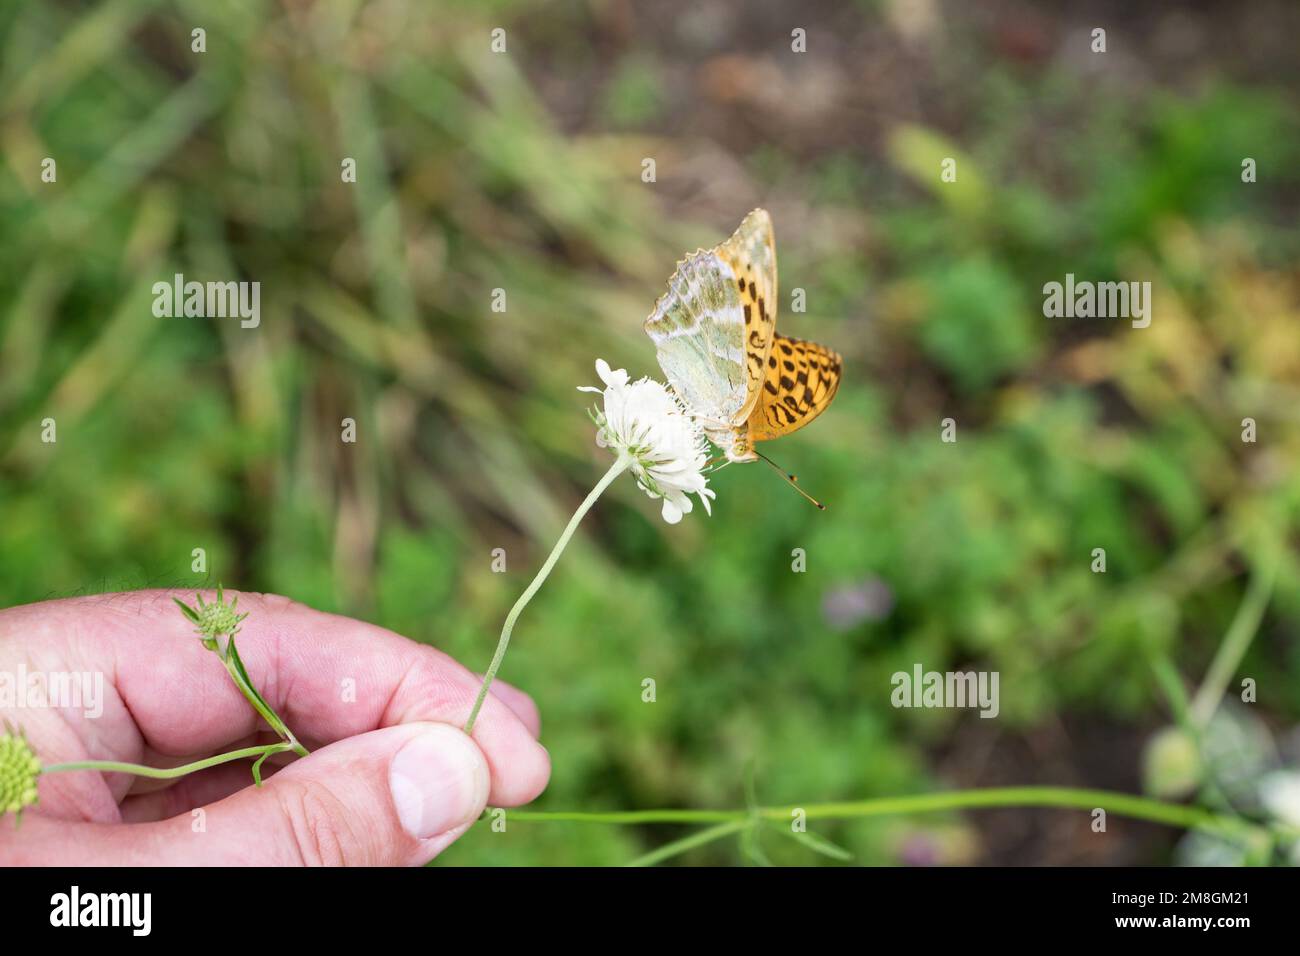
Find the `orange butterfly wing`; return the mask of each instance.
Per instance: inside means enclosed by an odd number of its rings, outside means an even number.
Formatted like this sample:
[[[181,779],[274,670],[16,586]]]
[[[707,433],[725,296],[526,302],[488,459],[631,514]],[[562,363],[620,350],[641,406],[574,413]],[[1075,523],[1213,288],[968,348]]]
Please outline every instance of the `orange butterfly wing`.
[[[734,275],[744,316],[743,341],[748,392],[742,414],[734,424],[740,425],[757,405],[765,366],[772,347],[777,311],[777,273],[774,234],[770,216],[766,210],[759,208],[750,212],[732,236],[714,250],[720,259],[728,265]]]
[[[842,373],[842,359],[839,354],[819,344],[775,333],[759,400],[747,422],[750,441],[772,440],[797,430],[815,419],[832,401],[838,389]]]

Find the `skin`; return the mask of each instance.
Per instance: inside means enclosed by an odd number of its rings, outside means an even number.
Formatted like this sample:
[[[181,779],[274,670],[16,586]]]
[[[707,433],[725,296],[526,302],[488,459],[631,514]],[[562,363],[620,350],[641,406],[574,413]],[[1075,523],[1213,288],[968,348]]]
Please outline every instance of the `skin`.
[[[239,592],[238,610],[251,612],[236,640],[253,683],[312,753],[304,759],[279,754],[263,765],[264,787],[254,788],[246,759],[163,782],[90,770],[41,775],[38,804],[26,810],[19,827],[11,816],[0,819],[0,864],[27,865],[421,865],[450,845],[488,805],[510,807],[530,802],[544,790],[551,771],[536,706],[526,694],[500,681],[494,683],[470,738],[460,732],[481,680],[445,654],[378,627],[306,607],[281,596]],[[102,672],[103,713],[92,719],[80,708],[0,708],[0,717],[21,726],[43,764],[95,759],[173,767],[211,755],[276,740],[171,601],[173,596],[194,604],[194,592],[144,591],[41,602],[0,611],[0,673]],[[421,813],[411,816],[411,787],[398,784],[395,764],[439,785],[419,789]],[[355,702],[342,699],[346,679],[355,680]]]

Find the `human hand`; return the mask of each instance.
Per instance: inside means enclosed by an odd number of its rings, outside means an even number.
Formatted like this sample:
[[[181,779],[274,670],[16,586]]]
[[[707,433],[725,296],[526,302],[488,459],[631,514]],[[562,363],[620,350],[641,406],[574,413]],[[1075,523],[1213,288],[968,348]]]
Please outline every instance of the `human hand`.
[[[550,771],[548,752],[537,742],[540,718],[529,696],[497,680],[469,737],[460,731],[481,681],[444,653],[366,623],[316,611],[279,596],[240,593],[239,610],[251,612],[238,635],[240,653],[258,690],[312,753],[307,757],[274,756],[264,767],[265,786],[253,788],[247,760],[227,763],[172,780],[151,780],[118,773],[73,771],[41,775],[38,805],[28,809],[17,827],[12,817],[0,818],[0,862],[13,865],[417,865],[429,861],[467,829],[487,805],[514,806],[532,801],[545,787]],[[192,592],[144,591],[49,601],[0,611],[0,682],[7,677],[17,696],[0,695],[0,717],[20,726],[43,764],[106,759],[170,768],[221,752],[277,741],[178,611],[171,598],[193,598]],[[39,703],[30,692],[34,679],[53,691],[52,676],[81,688],[81,700]]]

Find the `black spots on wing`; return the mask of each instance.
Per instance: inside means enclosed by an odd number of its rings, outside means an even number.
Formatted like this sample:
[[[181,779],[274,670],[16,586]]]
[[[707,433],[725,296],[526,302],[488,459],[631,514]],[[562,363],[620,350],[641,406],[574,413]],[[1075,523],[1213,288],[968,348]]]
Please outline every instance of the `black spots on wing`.
[[[744,319],[746,325],[750,324],[752,319],[751,305],[747,303],[743,305]],[[743,279],[742,281],[742,292],[743,290]]]
[[[738,279],[738,284],[740,292],[744,293],[746,289],[746,281],[743,276]]]
[[[762,384],[765,391],[761,405],[767,426],[775,436],[805,423],[822,410],[838,384],[841,359],[836,352],[814,344],[778,335],[773,340],[767,363],[766,381]]]
[[[749,335],[749,339],[748,339],[750,348],[756,351],[760,351],[763,343],[761,333],[757,330],[752,330]]]

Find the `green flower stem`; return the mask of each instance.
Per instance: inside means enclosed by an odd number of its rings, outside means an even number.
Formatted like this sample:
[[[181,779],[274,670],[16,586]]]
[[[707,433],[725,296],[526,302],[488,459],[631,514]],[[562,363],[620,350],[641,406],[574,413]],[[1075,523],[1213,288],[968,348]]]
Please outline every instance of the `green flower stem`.
[[[157,779],[172,779],[232,761],[252,757],[262,758],[291,749],[291,745],[285,742],[246,748],[218,755],[173,768],[155,768],[137,764],[113,761],[95,760],[70,762],[46,765],[41,768],[41,774],[81,770],[92,770],[106,772],[118,772]]]
[[[228,638],[226,652],[219,654],[232,680],[251,705],[283,740],[289,749],[300,756],[308,756],[308,751],[297,739],[286,724],[253,686],[242,663],[232,636]]]
[[[1259,828],[1238,818],[1220,815],[1200,807],[1169,803],[1129,794],[1102,790],[1044,786],[975,789],[858,801],[732,810],[705,810],[671,809],[585,813],[579,812],[511,810],[507,814],[511,822],[564,822],[619,824],[680,823],[716,824],[729,822],[742,823],[756,816],[768,820],[789,821],[796,809],[802,810],[808,819],[844,819],[913,814],[952,810],[998,807],[1052,807],[1091,810],[1099,807],[1112,814],[1187,829],[1205,829],[1227,834],[1238,834]]]
[[[621,452],[618,458],[577,509],[542,567],[507,615],[494,656],[487,671],[464,729],[466,734],[470,734],[492,682],[496,675],[506,653],[513,628],[520,614],[543,584],[570,540],[581,520],[611,483],[630,466],[632,458]]]
[[[238,595],[227,606],[225,602],[223,586],[219,583],[216,590],[216,602],[205,603],[202,595],[196,592],[197,609],[174,597],[173,601],[184,616],[195,626],[203,646],[218,655],[235,685],[258,714],[262,716],[290,749],[300,756],[307,756],[308,752],[253,684],[238,652],[235,636],[239,631],[239,624],[248,616],[248,612],[237,613]],[[260,787],[260,772],[261,759],[252,768],[253,777]]]
[[[626,864],[627,867],[648,867],[692,849],[711,843],[743,830],[752,825],[752,821],[747,819],[726,822],[705,829],[658,848]]]
[[[1272,593],[1276,572],[1276,560],[1267,556],[1253,573],[1242,601],[1191,705],[1191,715],[1198,727],[1205,728],[1213,717],[1234,674],[1255,636]]]

